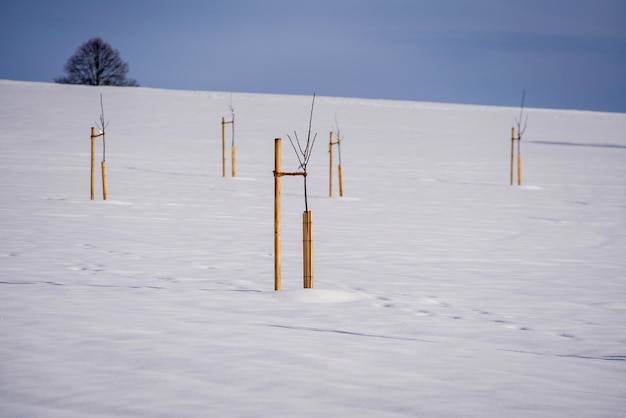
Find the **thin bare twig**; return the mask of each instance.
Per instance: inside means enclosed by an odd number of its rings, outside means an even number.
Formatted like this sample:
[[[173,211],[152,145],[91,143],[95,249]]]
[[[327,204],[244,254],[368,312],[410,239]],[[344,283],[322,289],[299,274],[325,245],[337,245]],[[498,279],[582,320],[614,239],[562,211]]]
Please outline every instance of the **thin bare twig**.
[[[528,120],[528,114],[524,120],[524,113],[523,115],[524,110],[525,94],[525,89],[523,89],[521,105],[519,118],[515,119],[517,125],[518,139],[519,140],[521,140],[522,136],[524,133],[526,129]],[[521,125],[522,121],[524,122],[524,126],[522,128]]]
[[[231,122],[232,128],[231,126],[232,138],[231,144],[234,148],[235,144],[235,110],[233,106],[232,97],[232,93],[230,96],[229,107],[229,109],[231,113]]]
[[[290,135],[287,135],[298,159],[301,168],[304,172],[304,187],[305,209],[308,213],[307,179],[307,168],[312,152],[313,147],[317,136],[316,132],[311,140],[312,121],[315,99],[315,94],[314,92],[312,102],[310,116],[307,139],[304,149],[295,130],[294,132],[295,142]]]
[[[287,135],[291,145],[295,153],[298,160],[299,164],[298,168],[303,169],[304,169],[304,164],[300,157],[302,150],[300,147],[300,144],[296,131],[294,131],[294,135],[296,139],[296,143],[297,143],[299,148],[300,148],[300,153],[294,144],[294,142],[291,137],[290,135]]]
[[[105,155],[106,151],[105,138],[105,130],[108,125],[108,122],[105,122],[103,106],[103,103],[102,94],[100,94],[101,113],[100,118],[100,124],[96,123],[98,126],[103,139],[103,161],[106,161]]]
[[[340,146],[342,138],[341,133],[337,119],[336,113],[335,115],[335,126],[334,130],[335,132],[336,140],[338,151],[338,164],[341,165],[341,150]]]

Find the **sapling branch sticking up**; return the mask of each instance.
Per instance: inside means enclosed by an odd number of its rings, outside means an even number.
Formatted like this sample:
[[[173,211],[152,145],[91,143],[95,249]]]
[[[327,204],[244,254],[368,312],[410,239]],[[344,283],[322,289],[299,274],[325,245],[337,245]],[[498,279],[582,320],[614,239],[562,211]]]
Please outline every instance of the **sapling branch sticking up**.
[[[295,142],[288,134],[288,137],[298,159],[300,166],[304,173],[304,189],[305,211],[308,212],[307,182],[307,166],[311,156],[317,134],[316,132],[311,140],[312,121],[315,98],[315,94],[314,92],[312,102],[310,116],[307,139],[304,148],[303,148],[296,132],[294,130]]]
[[[231,129],[232,135],[231,146],[234,147],[235,145],[235,110],[233,106],[232,98],[232,94],[231,93],[229,104],[229,109],[231,113]]]
[[[517,138],[515,138],[512,134],[511,161],[511,184],[513,184],[513,171],[514,149],[514,143],[516,139],[517,139],[517,152],[518,174],[518,185],[522,185],[521,176],[521,139],[525,132],[527,126],[528,116],[524,117],[525,88],[523,89],[520,110],[519,118],[516,118],[515,120],[517,127]]]
[[[102,133],[103,149],[103,161],[106,161],[105,154],[106,149],[105,142],[105,129],[108,125],[108,122],[105,122],[103,106],[102,94],[100,94],[101,111],[100,120],[100,124],[96,123],[96,124],[99,128],[101,135]]]
[[[525,93],[525,89],[523,89],[521,105],[519,118],[515,119],[517,127],[518,137],[516,138],[520,141],[526,129],[528,120],[528,114],[524,119],[524,111]],[[523,128],[521,125],[523,121]]]
[[[341,150],[340,146],[342,138],[341,136],[341,132],[337,121],[337,117],[335,114],[335,129],[334,127],[338,152],[338,163],[340,167],[341,165]]]

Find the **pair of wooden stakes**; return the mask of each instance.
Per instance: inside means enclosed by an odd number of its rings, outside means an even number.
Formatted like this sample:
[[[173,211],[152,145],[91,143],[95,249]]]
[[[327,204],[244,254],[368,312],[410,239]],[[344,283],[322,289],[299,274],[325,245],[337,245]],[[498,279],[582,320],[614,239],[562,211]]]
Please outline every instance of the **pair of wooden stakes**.
[[[274,205],[274,267],[275,275],[274,286],[275,290],[281,290],[282,286],[281,243],[281,195],[282,191],[281,180],[282,176],[306,176],[306,172],[282,172],[282,138],[275,138],[275,163],[274,174],[275,182]],[[313,288],[313,264],[312,249],[313,245],[312,230],[312,212],[307,210],[303,214],[303,276],[304,288]],[[236,178],[236,151],[234,139],[235,127],[235,119],[233,113],[232,118],[229,122],[223,116],[221,121],[222,141],[222,176],[226,178],[226,125],[230,124],[232,128],[231,159],[231,176]],[[331,165],[332,163],[332,147],[331,149]],[[331,148],[332,146],[332,132],[331,134]],[[332,180],[331,182],[331,196],[332,194]]]
[[[306,171],[296,172],[282,172],[282,138],[275,138],[275,165],[273,173],[275,182],[274,187],[274,286],[275,291],[282,290],[281,238],[281,201],[282,185],[281,178],[284,176],[307,176]],[[313,288],[313,243],[312,220],[312,211],[304,210],[302,217],[303,239],[303,288]],[[333,132],[330,132],[329,151],[330,158],[329,185],[329,196],[332,197],[333,155],[332,151],[334,145],[340,146],[340,140],[333,141]],[[343,182],[341,164],[339,160],[338,169],[340,196],[343,196]]]
[[[282,172],[282,138],[275,138],[275,162],[273,174],[274,176],[274,290],[278,291],[282,289],[281,239],[281,220],[282,182],[281,180],[283,176],[305,176],[308,174],[304,171],[298,172]],[[312,211],[307,210],[303,212],[302,220],[303,224],[303,288],[313,288],[313,245],[312,222]]]

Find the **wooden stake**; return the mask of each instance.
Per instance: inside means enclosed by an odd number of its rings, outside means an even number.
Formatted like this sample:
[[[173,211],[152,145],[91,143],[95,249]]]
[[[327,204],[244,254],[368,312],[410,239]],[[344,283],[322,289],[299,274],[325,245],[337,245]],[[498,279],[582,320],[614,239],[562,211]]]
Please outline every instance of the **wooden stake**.
[[[518,178],[518,185],[522,186],[522,179],[521,175],[522,171],[521,166],[521,155],[518,147],[518,156],[517,161],[518,167],[518,174],[517,172]]]
[[[95,138],[105,135],[102,131],[100,134],[95,134],[95,128],[91,126],[91,184],[90,199],[94,201],[95,195]],[[106,192],[104,189],[106,186],[106,179],[105,181],[106,169],[104,165],[103,165],[103,191],[105,195],[104,199],[106,200]],[[104,159],[102,163],[104,164]]]
[[[313,288],[313,247],[312,224],[312,211],[305,211],[303,214],[303,276],[304,288]]]
[[[94,127],[91,127],[91,186],[90,199],[94,201],[95,194],[94,190],[95,166],[95,131]]]
[[[275,165],[273,174],[275,179],[274,184],[274,270],[274,286],[275,290],[281,290],[282,286],[281,269],[281,176],[306,176],[306,172],[281,172],[282,158],[282,142],[281,138],[275,138]],[[312,266],[306,271],[310,272],[311,282],[312,285]],[[311,236],[310,231],[308,236]],[[305,271],[305,277],[307,274]]]
[[[235,120],[234,111],[232,108],[232,120],[230,121],[231,127],[231,175],[232,177],[236,177],[236,161],[235,138]]]
[[[226,165],[225,150],[225,126],[226,122],[224,117],[222,117],[222,174],[224,178],[225,176],[226,170],[225,163]]]
[[[343,184],[342,169],[342,165],[340,164],[338,164],[338,169],[339,185],[339,189],[340,197],[343,197]]]
[[[512,130],[512,134],[511,139],[512,139],[511,146],[511,156],[510,177],[510,185],[513,185],[514,177],[514,152],[515,146],[514,148],[515,142],[515,129],[513,126]]]
[[[333,132],[331,131],[329,137],[330,135],[329,146],[329,197],[332,197],[332,186],[333,164]]]
[[[101,163],[102,175],[103,195],[103,200],[107,200],[108,196],[107,180],[106,169],[106,162],[104,159]]]
[[[282,289],[281,276],[281,174],[281,161],[282,157],[281,144],[281,138],[275,138],[275,159],[274,176],[275,180],[274,185],[274,253],[274,289],[277,291]]]
[[[341,170],[341,155],[339,147],[340,147],[340,140],[333,142],[333,131],[330,132],[329,149],[329,197],[332,197],[332,187],[333,167],[332,169],[333,163],[333,145],[337,145],[339,150],[339,157],[338,172],[339,182],[340,196],[343,196],[343,186]]]

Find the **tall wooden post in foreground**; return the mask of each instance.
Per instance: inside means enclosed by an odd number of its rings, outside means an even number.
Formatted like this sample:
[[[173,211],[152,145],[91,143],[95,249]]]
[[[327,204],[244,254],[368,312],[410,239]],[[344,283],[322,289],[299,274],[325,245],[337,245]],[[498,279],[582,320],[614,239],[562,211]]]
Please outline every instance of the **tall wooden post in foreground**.
[[[306,176],[306,172],[282,172],[282,138],[275,138],[275,165],[273,174],[275,179],[274,184],[274,290],[281,290],[282,286],[281,267],[281,181],[281,176]],[[305,211],[303,214],[303,276],[304,288],[313,288],[313,283],[312,231],[312,211]]]
[[[281,138],[275,138],[275,161],[274,176],[275,180],[274,185],[274,290],[281,290],[282,286],[281,269],[281,173],[282,149],[281,142]]]
[[[95,138],[102,136],[104,136],[104,131],[96,135],[95,132],[95,128],[91,126],[91,186],[90,199],[94,201],[95,191]],[[103,194],[103,199],[107,200],[108,195],[108,191],[106,177],[106,161],[103,159],[101,163],[102,174]]]

